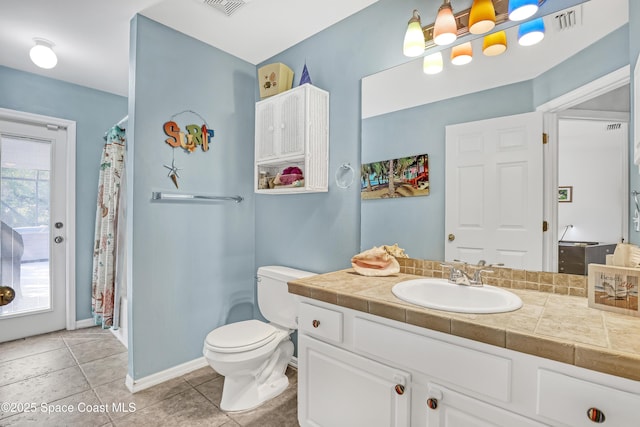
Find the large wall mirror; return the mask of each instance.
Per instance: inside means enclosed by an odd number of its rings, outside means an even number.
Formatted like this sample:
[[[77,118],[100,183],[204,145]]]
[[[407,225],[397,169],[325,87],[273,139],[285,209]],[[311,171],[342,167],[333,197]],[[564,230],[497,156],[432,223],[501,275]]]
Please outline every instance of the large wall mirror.
[[[426,154],[429,160],[429,195],[425,197],[397,197],[361,201],[361,246],[363,250],[377,245],[398,243],[413,258],[449,260],[454,256],[468,262],[502,263],[513,268],[566,272],[559,256],[564,246],[609,250],[622,240],[629,241],[629,173],[637,172],[630,149],[628,126],[630,110],[628,0],[591,0],[570,9],[576,18],[575,25],[560,29],[556,21],[557,13],[544,17],[546,32],[544,40],[536,46],[522,47],[517,44],[517,28],[507,29],[508,50],[498,57],[484,57],[481,52],[482,39],[473,40],[474,60],[465,66],[455,66],[445,61],[444,71],[434,76],[422,73],[422,58],[364,78],[362,82],[362,165]],[[544,149],[540,138],[541,170],[519,169],[521,180],[542,179],[542,194],[532,203],[521,198],[520,181],[514,179],[502,184],[502,204],[495,202],[493,211],[482,204],[494,195],[490,190],[482,189],[482,174],[473,179],[461,180],[465,193],[452,189],[447,169],[453,156],[446,150],[451,129],[469,123],[479,124],[498,118],[522,116],[538,111],[542,128],[550,134],[550,142]],[[457,199],[473,225],[500,217],[509,218],[512,211],[540,213],[539,234],[542,241],[535,255],[511,256],[509,252],[472,246],[454,253],[449,249],[451,230],[447,230],[452,213],[448,201]],[[362,183],[365,188],[372,172],[362,170]],[[498,241],[499,237],[488,232],[483,241]],[[547,222],[549,231],[542,233],[543,220]]]

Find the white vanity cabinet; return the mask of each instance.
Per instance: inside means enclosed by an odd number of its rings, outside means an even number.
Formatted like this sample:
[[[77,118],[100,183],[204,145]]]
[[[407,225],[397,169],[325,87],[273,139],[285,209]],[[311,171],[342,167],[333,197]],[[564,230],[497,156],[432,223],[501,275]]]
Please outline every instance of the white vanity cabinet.
[[[538,427],[543,426],[576,427],[596,426],[627,427],[638,425],[637,409],[640,405],[640,382],[609,375],[423,328],[307,298],[301,297],[299,307],[299,332],[298,351],[299,377],[298,413],[301,426],[328,427],[340,426],[487,427]]]
[[[426,387],[418,384],[414,385],[414,404],[419,408],[429,408],[414,411],[414,417],[411,425],[435,427],[486,427],[490,426],[509,427],[542,427],[546,425],[498,407],[483,402],[434,383],[430,383]]]
[[[275,194],[328,191],[328,157],[329,127],[328,123],[329,93],[308,83],[256,103],[255,118],[255,188],[256,193]],[[273,178],[287,167],[298,167],[303,173],[304,181],[295,185],[290,183],[272,188],[267,188],[261,183],[260,178]]]
[[[301,304],[299,320],[300,327],[298,341],[298,350],[299,370],[298,379],[299,389],[298,393],[299,421],[302,426],[353,427],[403,427],[410,426],[410,375],[405,371],[385,365],[335,346],[342,341],[342,313],[308,304]]]

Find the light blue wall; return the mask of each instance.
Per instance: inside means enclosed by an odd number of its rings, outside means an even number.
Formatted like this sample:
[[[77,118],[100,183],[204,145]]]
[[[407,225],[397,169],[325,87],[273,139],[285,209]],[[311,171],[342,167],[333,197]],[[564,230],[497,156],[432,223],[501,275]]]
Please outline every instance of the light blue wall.
[[[129,104],[130,124],[134,129],[127,151],[129,282],[129,375],[137,379],[200,357],[206,334],[221,324],[253,317],[254,287],[254,204],[252,167],[253,161],[256,72],[255,66],[139,15],[132,20],[130,53],[131,65]],[[172,149],[164,140],[163,124],[185,109],[199,113],[216,132],[208,153],[198,149],[190,155],[176,148],[175,159],[179,170],[179,192],[218,195],[241,195],[246,199],[241,203],[230,202],[197,204],[181,203],[157,203],[150,200],[152,191],[176,191],[162,164],[171,164]],[[175,118],[179,126],[201,122],[197,116],[186,114]]]
[[[629,64],[629,25],[627,24],[616,30],[534,79],[534,105],[539,106],[555,98],[578,88],[594,80],[623,67]]]
[[[41,76],[0,66],[0,107],[76,121],[76,257],[75,264],[76,286],[76,320],[90,319],[92,267],[92,260],[99,167],[105,132],[127,114],[127,99],[120,96]]]
[[[408,13],[419,3],[414,1],[381,0],[373,5],[317,34],[261,64],[283,62],[295,70],[294,87],[298,84],[303,66],[306,62],[313,84],[330,92],[330,108],[329,193],[278,196],[259,194],[256,198],[256,265],[281,264],[315,272],[325,272],[349,267],[351,257],[360,251],[360,210],[359,189],[357,182],[345,190],[335,185],[335,173],[344,162],[359,169],[360,157],[360,78],[406,61],[400,50],[405,28],[397,22],[406,22]]]

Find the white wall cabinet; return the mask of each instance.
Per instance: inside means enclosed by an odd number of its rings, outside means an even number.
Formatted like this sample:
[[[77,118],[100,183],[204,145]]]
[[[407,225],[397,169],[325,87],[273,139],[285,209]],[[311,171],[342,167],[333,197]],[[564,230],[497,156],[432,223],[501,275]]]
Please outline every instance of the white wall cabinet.
[[[328,191],[329,93],[309,84],[305,84],[256,103],[255,120],[255,171],[254,188],[257,193],[270,194],[278,194]],[[282,185],[278,185],[272,188],[264,188],[260,178],[272,179],[288,167],[298,167],[302,172],[303,177],[294,181],[285,180]],[[299,177],[287,177],[293,179]]]
[[[617,426],[635,425],[640,404],[640,382],[609,375],[422,328],[306,298],[301,296],[299,323],[299,384],[298,413],[301,426],[325,427],[342,426],[483,427],[534,427],[549,426],[570,427],[604,425]]]

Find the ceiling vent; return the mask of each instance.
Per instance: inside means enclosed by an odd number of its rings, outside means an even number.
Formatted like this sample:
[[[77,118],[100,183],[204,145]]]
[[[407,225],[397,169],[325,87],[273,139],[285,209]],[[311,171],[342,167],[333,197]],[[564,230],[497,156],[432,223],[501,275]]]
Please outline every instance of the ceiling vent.
[[[206,4],[224,13],[228,16],[230,16],[243,6],[251,0],[202,0],[204,4]]]
[[[617,130],[621,129],[622,124],[620,123],[612,123],[607,125],[607,131]]]
[[[578,7],[562,11],[555,14],[553,19],[555,31],[564,31],[572,29],[582,25],[582,5],[579,5]]]

